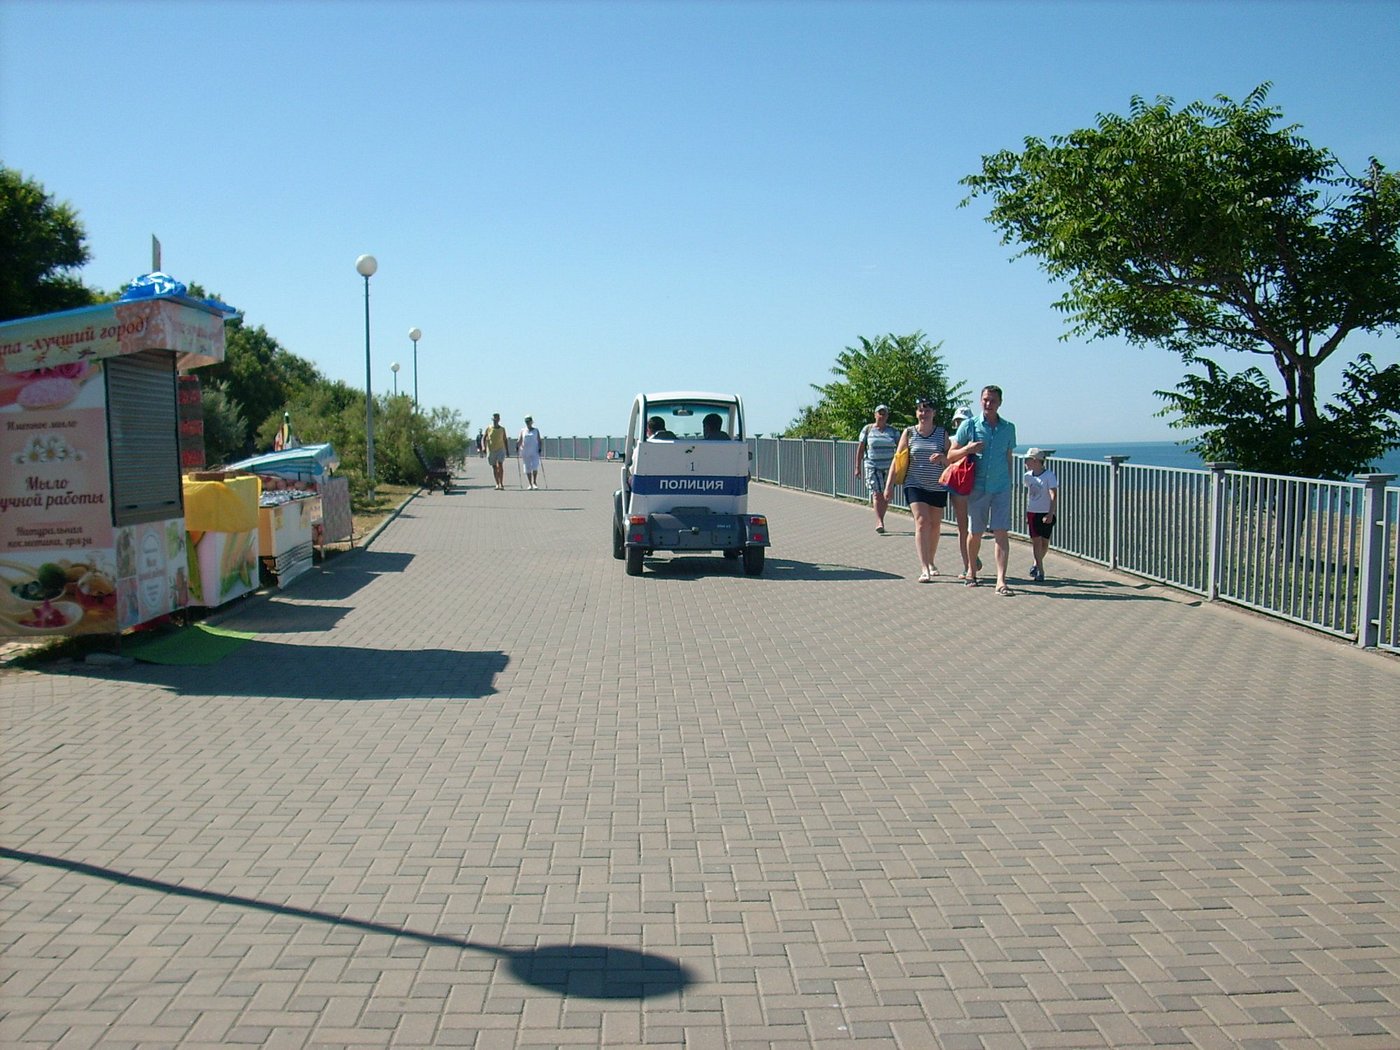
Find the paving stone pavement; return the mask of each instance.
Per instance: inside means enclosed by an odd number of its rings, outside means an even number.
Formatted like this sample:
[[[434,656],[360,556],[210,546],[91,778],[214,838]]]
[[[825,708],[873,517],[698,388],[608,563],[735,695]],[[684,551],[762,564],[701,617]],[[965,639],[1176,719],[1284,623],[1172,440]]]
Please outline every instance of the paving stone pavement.
[[[368,549],[335,560],[276,595],[221,611],[222,623],[259,637],[213,667],[71,665],[0,673],[4,781],[0,825],[0,1043],[9,1047],[462,1046],[1047,1048],[1138,1047],[1400,1048],[1400,661],[1053,555],[1047,584],[1020,583],[1014,599],[940,580],[919,586],[908,518],[876,537],[868,508],[757,485],[750,503],[771,516],[775,542],[764,577],[748,578],[722,558],[656,558],[634,579],[610,555],[610,464],[547,463],[547,491],[493,491],[476,461],[464,489],[414,498]],[[945,534],[939,563],[954,569],[956,542]],[[1013,577],[1029,560],[1013,544]]]

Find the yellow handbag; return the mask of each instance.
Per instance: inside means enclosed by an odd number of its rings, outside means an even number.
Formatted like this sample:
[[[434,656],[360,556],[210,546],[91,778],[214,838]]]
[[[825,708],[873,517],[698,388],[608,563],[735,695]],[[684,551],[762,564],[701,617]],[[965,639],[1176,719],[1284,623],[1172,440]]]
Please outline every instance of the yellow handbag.
[[[890,480],[893,485],[902,485],[907,474],[910,461],[910,451],[907,444],[898,450],[893,458],[890,470]]]

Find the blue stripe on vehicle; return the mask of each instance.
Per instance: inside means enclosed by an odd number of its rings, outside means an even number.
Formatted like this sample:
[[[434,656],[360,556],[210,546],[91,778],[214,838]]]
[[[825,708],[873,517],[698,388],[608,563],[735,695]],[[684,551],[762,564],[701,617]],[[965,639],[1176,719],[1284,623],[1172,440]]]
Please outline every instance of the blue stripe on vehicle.
[[[632,477],[631,487],[634,493],[645,495],[684,495],[739,496],[746,495],[748,490],[748,477],[685,475],[642,475]]]

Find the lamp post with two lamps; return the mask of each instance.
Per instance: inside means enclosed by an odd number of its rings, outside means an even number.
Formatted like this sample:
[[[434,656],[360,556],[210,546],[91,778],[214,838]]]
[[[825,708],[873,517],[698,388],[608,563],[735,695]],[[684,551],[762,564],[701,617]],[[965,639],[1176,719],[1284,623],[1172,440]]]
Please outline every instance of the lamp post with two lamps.
[[[367,480],[372,490],[375,485],[374,445],[373,428],[373,404],[371,358],[369,296],[369,280],[377,270],[377,261],[373,255],[363,254],[356,259],[356,270],[364,279],[365,347],[366,381],[366,425],[367,459],[366,464]]]
[[[408,333],[413,345],[413,380],[414,384],[413,405],[415,413],[418,409],[417,357],[416,356],[417,344],[422,334],[421,330],[417,327],[412,327]]]

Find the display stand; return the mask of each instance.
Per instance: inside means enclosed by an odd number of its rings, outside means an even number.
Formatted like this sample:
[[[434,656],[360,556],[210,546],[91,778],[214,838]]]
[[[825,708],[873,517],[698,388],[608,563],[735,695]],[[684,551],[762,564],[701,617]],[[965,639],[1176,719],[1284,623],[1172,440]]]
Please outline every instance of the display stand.
[[[161,273],[135,280],[121,301],[0,323],[0,518],[0,637],[116,633],[187,607],[189,586],[178,433],[177,370],[221,362],[225,355],[224,320],[234,312],[220,304],[189,298],[178,284]]]
[[[259,518],[260,481],[254,474],[199,473],[185,478],[183,483],[188,541],[191,605],[215,607],[255,590],[258,586]]]
[[[284,586],[313,566],[313,521],[320,517],[320,497],[307,493],[281,491],[264,493],[260,502],[258,527],[259,549],[263,565],[278,586]]]

